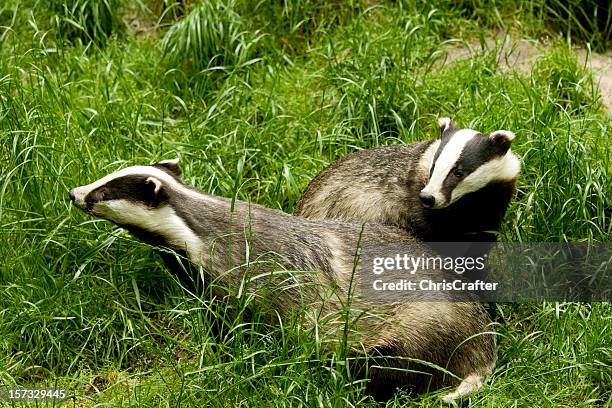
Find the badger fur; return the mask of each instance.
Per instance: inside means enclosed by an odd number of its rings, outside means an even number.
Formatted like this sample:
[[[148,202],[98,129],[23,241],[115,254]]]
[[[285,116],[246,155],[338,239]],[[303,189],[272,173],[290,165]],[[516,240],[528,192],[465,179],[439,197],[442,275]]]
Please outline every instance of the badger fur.
[[[288,215],[278,211],[238,201],[232,206],[231,200],[206,194],[184,185],[176,161],[166,161],[149,166],[134,166],[117,171],[90,184],[73,189],[68,193],[74,205],[88,214],[112,221],[148,243],[185,253],[190,261],[227,288],[245,285],[245,290],[253,294],[266,282],[276,289],[273,296],[262,299],[256,306],[269,311],[272,319],[277,313],[288,317],[294,309],[304,311],[304,325],[312,326],[322,319],[327,319],[322,336],[340,341],[345,319],[328,317],[343,313],[352,280],[359,281],[359,268],[354,276],[354,257],[357,246],[374,248],[387,244],[426,255],[430,253],[427,247],[401,229],[375,224],[362,224],[333,220],[315,220]],[[449,292],[445,301],[431,302],[378,303],[365,299],[356,289],[350,302],[351,339],[357,341],[354,352],[364,351],[370,358],[368,392],[381,399],[390,397],[399,386],[419,391],[447,386],[457,386],[445,399],[449,400],[466,394],[481,386],[482,379],[493,370],[496,357],[495,339],[489,330],[490,319],[481,305]],[[448,370],[452,376],[417,363],[414,359],[435,364]],[[451,271],[438,270],[423,272],[436,279],[447,276]],[[246,278],[254,264],[263,265],[255,277]],[[311,271],[311,273],[286,273],[282,271]],[[390,366],[392,371],[378,366]]]
[[[294,214],[313,219],[329,218],[379,223],[398,226],[424,241],[454,242],[465,241],[493,241],[512,196],[520,168],[520,162],[510,149],[514,133],[502,130],[485,135],[470,129],[458,129],[449,118],[440,118],[438,122],[441,131],[439,140],[388,146],[359,151],[336,161],[323,171],[308,185],[296,206]]]

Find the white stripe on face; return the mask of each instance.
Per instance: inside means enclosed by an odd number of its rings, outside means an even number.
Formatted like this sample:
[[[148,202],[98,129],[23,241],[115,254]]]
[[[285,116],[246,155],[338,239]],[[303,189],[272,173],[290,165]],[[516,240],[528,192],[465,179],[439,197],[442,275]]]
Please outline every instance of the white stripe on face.
[[[197,259],[203,247],[203,243],[200,239],[175,212],[170,206],[164,206],[157,208],[147,208],[141,204],[126,200],[121,199],[108,201],[100,204],[94,204],[94,213],[104,218],[120,224],[138,227],[152,233],[158,234],[165,238],[167,244],[186,250],[190,259]]]
[[[432,195],[435,199],[435,204],[434,208],[439,208],[447,205],[445,196],[442,192],[442,186],[444,181],[457,162],[465,146],[474,136],[478,134],[475,130],[467,129],[462,129],[453,134],[448,142],[444,147],[435,164],[434,170],[429,180],[422,193]]]
[[[152,176],[176,188],[184,187],[167,173],[153,166],[132,166],[114,172],[90,184],[74,188],[72,191],[75,197],[75,203],[78,205],[84,205],[85,199],[89,193],[102,186],[114,179],[130,175],[141,175]]]

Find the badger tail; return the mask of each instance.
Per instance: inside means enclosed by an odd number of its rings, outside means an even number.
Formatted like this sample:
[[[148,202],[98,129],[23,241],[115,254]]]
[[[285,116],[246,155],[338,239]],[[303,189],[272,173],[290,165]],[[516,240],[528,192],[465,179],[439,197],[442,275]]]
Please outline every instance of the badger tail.
[[[483,376],[478,374],[471,374],[466,377],[457,387],[455,390],[443,396],[442,399],[445,403],[449,404],[453,403],[457,399],[463,397],[469,394],[482,387],[483,383]]]

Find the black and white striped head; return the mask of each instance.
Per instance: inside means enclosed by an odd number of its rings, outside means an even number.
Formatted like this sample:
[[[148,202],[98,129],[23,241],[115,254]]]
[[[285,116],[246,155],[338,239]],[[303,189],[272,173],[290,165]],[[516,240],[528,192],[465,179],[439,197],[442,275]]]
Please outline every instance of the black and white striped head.
[[[477,191],[492,183],[516,180],[520,171],[520,162],[517,156],[513,154],[510,148],[515,135],[511,131],[499,130],[485,135],[471,129],[458,129],[449,118],[440,118],[438,121],[441,131],[440,139],[433,143],[426,151],[421,162],[423,166],[429,169],[429,178],[427,184],[421,191],[419,196],[424,206],[430,208],[439,209],[444,208],[454,203],[467,194]]]
[[[178,159],[167,160],[148,166],[134,166],[125,168],[112,173],[90,184],[72,189],[69,193],[70,198],[76,207],[88,213],[114,222],[120,225],[141,227],[148,223],[153,213],[159,213],[159,209],[167,206],[170,192],[179,188],[185,188],[180,178],[181,171],[178,165]]]
[[[72,189],[68,194],[75,206],[87,213],[113,222],[129,230],[140,238],[152,244],[166,246],[176,249],[186,250],[188,256],[199,256],[203,243],[184,216],[194,209],[194,203],[206,199],[202,194],[186,186],[180,178],[181,172],[178,165],[178,159],[164,161],[148,166],[134,166],[116,171],[90,184]]]

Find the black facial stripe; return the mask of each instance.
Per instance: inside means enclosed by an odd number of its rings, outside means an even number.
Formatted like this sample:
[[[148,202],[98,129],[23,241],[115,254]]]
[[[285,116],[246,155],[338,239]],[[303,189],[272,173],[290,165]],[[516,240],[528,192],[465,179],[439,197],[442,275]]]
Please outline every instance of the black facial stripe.
[[[465,175],[469,174],[487,162],[495,158],[500,156],[499,150],[495,146],[489,139],[487,136],[481,134],[477,134],[469,140],[464,147],[457,161],[457,166],[462,169]]]
[[[452,137],[458,130],[455,127],[451,126],[445,130],[441,136],[440,140],[440,144],[435,154],[434,155],[432,165],[430,171],[429,177],[431,178],[435,165],[441,153]]]
[[[116,178],[90,192],[85,199],[88,206],[92,206],[96,202],[122,199],[134,202],[142,203],[149,206],[157,206],[162,202],[167,201],[168,197],[163,188],[157,193],[155,193],[155,186],[150,182],[145,181],[151,176],[145,175],[129,175]]]
[[[453,191],[459,182],[464,178],[465,178],[466,174],[464,173],[462,177],[458,178],[452,175],[452,170],[447,176],[444,181],[441,188],[441,192],[444,196],[446,200],[450,200],[452,191]]]
[[[450,199],[452,192],[461,181],[481,166],[493,159],[500,156],[499,149],[491,142],[487,136],[480,134],[476,134],[466,143],[454,166],[446,177],[442,185],[441,192],[447,200]],[[457,168],[461,173],[458,177],[454,171]]]

